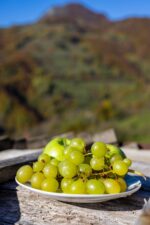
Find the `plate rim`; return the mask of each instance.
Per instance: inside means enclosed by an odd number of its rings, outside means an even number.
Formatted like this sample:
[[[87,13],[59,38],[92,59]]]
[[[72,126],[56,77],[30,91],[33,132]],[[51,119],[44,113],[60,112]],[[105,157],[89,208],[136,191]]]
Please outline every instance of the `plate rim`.
[[[76,198],[88,199],[104,197],[107,198],[116,197],[125,197],[132,194],[140,189],[142,185],[141,181],[136,176],[137,180],[136,182],[135,180],[135,186],[129,190],[127,190],[127,191],[114,194],[71,194],[55,192],[49,192],[33,188],[30,186],[26,184],[23,184],[18,181],[16,177],[15,176],[15,180],[18,185],[24,188],[33,192],[35,192],[42,195],[46,195],[50,197],[63,198],[71,198],[78,199]]]

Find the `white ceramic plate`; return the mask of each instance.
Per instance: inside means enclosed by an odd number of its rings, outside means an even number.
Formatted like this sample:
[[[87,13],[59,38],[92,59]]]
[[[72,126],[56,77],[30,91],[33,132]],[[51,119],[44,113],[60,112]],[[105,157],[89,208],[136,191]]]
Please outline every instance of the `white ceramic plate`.
[[[106,201],[120,198],[130,196],[141,188],[141,184],[140,180],[136,177],[130,175],[126,175],[126,180],[128,187],[127,191],[117,194],[99,194],[95,195],[81,194],[66,194],[62,193],[48,192],[32,188],[30,185],[31,184],[22,184],[16,179],[17,184],[21,186],[22,187],[39,194],[50,198],[53,199],[66,202],[85,203],[91,203],[102,202]]]

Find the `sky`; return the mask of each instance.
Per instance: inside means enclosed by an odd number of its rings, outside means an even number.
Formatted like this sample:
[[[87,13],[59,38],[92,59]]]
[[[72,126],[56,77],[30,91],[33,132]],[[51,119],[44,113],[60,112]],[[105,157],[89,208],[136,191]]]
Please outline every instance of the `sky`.
[[[68,3],[80,3],[93,10],[97,12],[103,13],[109,17],[110,19],[115,20],[123,19],[129,17],[150,17],[150,0],[72,0],[18,0],[0,0],[0,27],[8,27],[13,25],[22,24],[26,24],[35,22],[37,20],[52,7],[60,5],[64,5]]]

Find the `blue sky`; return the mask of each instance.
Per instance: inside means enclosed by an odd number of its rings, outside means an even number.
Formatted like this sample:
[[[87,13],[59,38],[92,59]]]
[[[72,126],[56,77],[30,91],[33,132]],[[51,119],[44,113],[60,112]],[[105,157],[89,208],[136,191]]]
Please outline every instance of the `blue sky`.
[[[73,0],[75,1],[69,0],[0,0],[0,27],[6,27],[17,24],[22,24],[31,23],[35,21],[40,17],[47,11],[52,7],[59,5],[63,5],[68,3],[73,2],[81,3],[95,11],[104,13],[105,14],[110,18],[114,20],[122,19],[128,17],[134,16],[139,17],[150,17],[150,0]]]

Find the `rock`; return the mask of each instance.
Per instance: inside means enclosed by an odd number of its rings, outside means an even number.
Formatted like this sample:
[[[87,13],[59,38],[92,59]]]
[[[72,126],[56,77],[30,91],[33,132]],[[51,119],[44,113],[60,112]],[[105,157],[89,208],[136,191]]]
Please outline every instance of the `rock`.
[[[141,214],[137,220],[135,224],[136,225],[150,225],[150,199],[147,201],[145,201],[145,205],[144,206]]]

